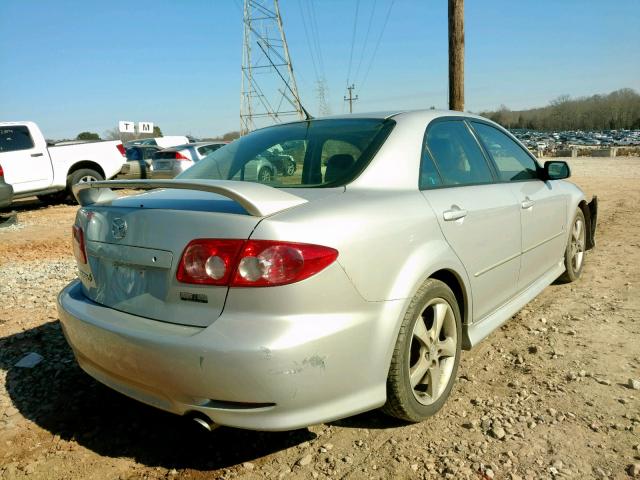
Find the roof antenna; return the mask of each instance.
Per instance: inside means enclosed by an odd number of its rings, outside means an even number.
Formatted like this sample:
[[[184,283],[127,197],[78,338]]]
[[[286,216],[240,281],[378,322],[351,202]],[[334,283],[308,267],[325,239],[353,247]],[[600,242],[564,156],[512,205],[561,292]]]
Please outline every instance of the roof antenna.
[[[295,99],[305,115],[306,120],[310,120],[314,119],[305,108],[302,104],[300,98],[294,92],[291,88],[289,84],[285,79],[272,60],[260,42],[256,42],[264,54],[284,83]]]

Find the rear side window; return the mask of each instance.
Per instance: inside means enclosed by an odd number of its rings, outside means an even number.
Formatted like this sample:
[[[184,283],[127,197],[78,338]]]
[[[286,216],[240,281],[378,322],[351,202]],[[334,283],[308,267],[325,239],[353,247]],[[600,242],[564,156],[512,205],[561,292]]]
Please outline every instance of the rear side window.
[[[376,119],[327,119],[284,124],[257,130],[213,152],[180,175],[180,179],[229,179],[265,183],[275,187],[334,187],[348,184],[366,167],[395,125],[394,120]]]
[[[436,165],[444,186],[456,186],[489,183],[493,181],[492,173],[478,144],[462,121],[449,121],[437,122],[429,127],[425,138],[426,146]],[[437,182],[435,175],[427,173],[426,179],[431,178]],[[422,161],[422,168],[428,170],[428,162]],[[421,171],[421,180],[424,175]]]
[[[538,178],[536,162],[515,142],[501,131],[487,124],[476,122],[472,122],[473,127],[484,146],[491,156],[498,170],[500,180],[505,181],[514,181],[536,179]]]
[[[0,127],[0,152],[7,152],[31,149],[34,145],[33,141],[28,128],[25,126],[12,126],[10,127]]]

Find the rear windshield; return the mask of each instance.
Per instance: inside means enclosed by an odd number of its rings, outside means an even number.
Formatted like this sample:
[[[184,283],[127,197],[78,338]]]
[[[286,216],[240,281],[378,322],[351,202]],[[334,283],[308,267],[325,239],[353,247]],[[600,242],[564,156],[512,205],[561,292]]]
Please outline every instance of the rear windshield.
[[[177,177],[181,179],[217,179],[247,181],[265,183],[275,187],[329,187],[345,185],[358,176],[368,164],[396,124],[393,120],[375,119],[337,119],[333,120],[314,120],[275,126],[257,130],[213,152]]]

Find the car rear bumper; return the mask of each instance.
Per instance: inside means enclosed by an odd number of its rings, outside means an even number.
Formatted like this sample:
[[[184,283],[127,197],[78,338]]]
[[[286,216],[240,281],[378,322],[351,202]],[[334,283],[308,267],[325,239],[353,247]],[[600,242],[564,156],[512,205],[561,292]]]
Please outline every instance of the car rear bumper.
[[[181,415],[199,412],[218,424],[258,430],[289,430],[348,416],[382,406],[386,397],[386,378],[391,350],[395,341],[395,324],[405,306],[403,301],[367,302],[361,299],[357,310],[340,305],[342,312],[266,319],[264,314],[224,313],[206,328],[169,324],[124,313],[97,304],[85,297],[79,282],[75,281],[65,288],[58,297],[58,308],[63,331],[81,367],[97,380],[122,393],[150,405]]]
[[[13,187],[9,184],[4,183],[0,183],[0,208],[7,207],[12,203],[13,199]]]

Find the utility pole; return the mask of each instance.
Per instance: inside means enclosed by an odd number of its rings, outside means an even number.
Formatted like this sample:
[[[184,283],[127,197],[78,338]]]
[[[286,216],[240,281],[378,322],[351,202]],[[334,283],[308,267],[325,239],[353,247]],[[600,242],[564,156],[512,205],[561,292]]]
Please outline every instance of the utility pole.
[[[464,0],[448,0],[449,60],[449,107],[451,110],[464,111]]]
[[[344,96],[344,101],[348,101],[349,103],[349,113],[353,113],[353,102],[358,100],[358,96],[357,94],[354,98],[353,93],[353,89],[354,91],[355,87],[353,83],[352,85],[347,87],[347,88],[349,92],[349,96]]]
[[[279,8],[278,0],[244,0],[243,21],[244,25],[240,122],[240,134],[243,135],[253,130],[270,124],[292,119],[291,117],[305,118],[304,109],[300,103],[295,79]]]

